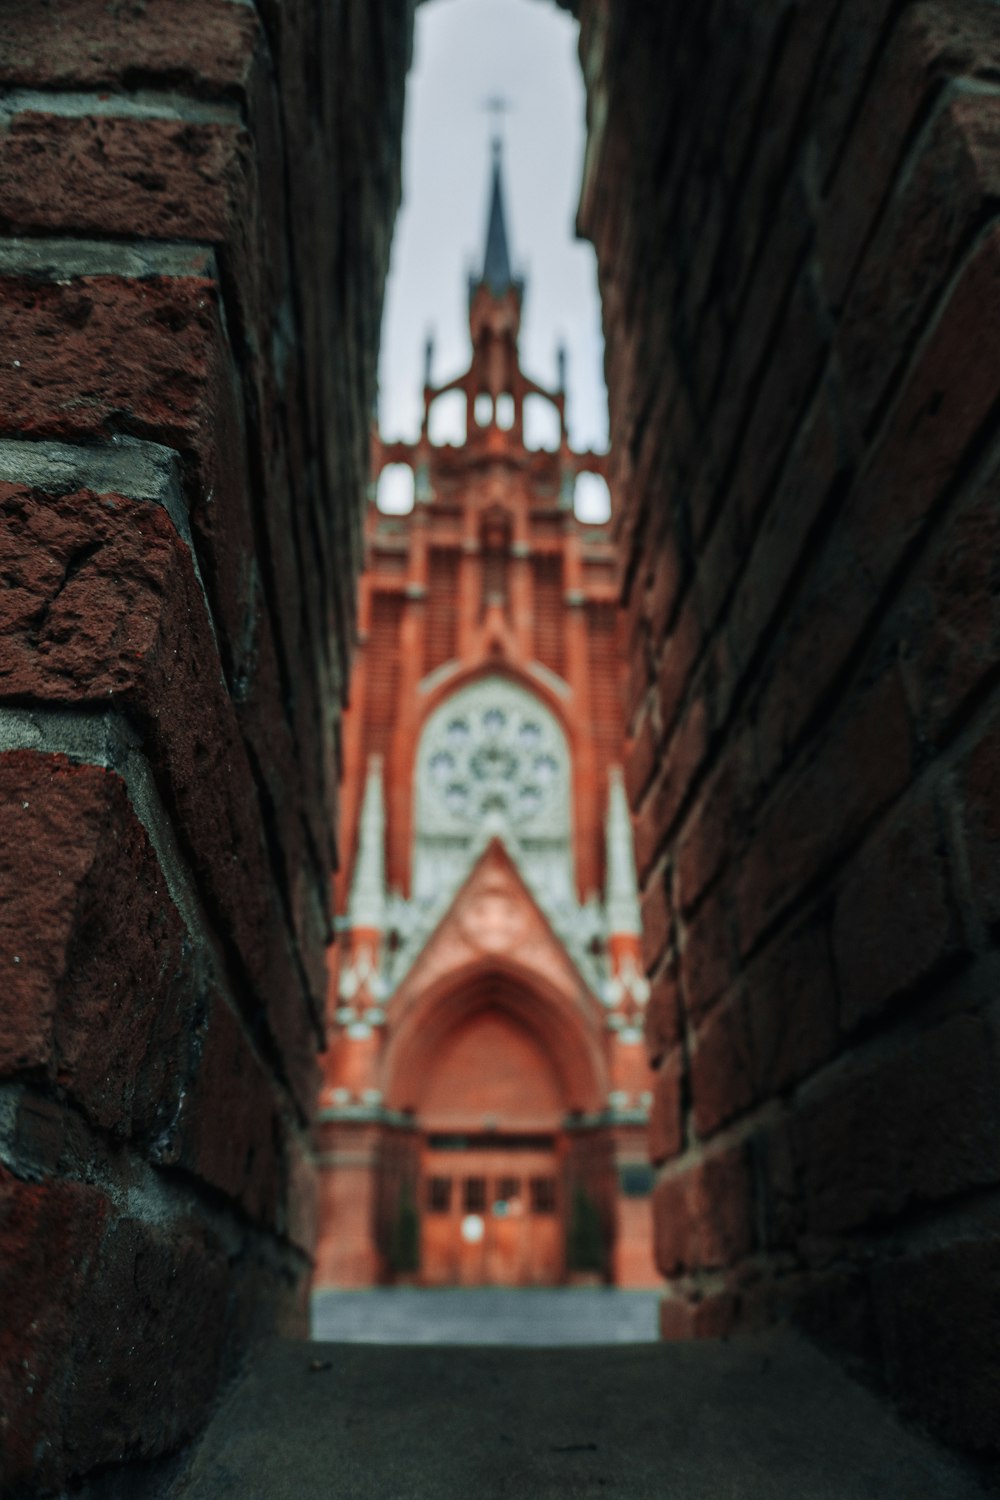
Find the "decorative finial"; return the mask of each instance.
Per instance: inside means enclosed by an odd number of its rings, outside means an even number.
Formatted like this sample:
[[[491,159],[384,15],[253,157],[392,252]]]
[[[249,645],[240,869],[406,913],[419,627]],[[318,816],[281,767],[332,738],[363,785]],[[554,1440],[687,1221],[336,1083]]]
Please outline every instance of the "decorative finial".
[[[611,766],[609,770],[609,801],[606,825],[607,884],[605,900],[609,933],[635,935],[642,933],[631,823],[621,767]]]
[[[369,757],[366,782],[360,817],[358,845],[348,911],[351,928],[365,928],[381,931],[384,923],[385,901],[385,816],[382,779],[382,756],[373,754]]]
[[[428,331],[425,342],[424,353],[424,385],[427,389],[432,386],[432,368],[435,342],[433,331]]]

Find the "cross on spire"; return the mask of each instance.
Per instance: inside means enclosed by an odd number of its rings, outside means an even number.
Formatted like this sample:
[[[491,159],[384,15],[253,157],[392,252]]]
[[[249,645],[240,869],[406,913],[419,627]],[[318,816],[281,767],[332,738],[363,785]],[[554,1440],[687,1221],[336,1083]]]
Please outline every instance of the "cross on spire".
[[[502,95],[494,95],[487,98],[483,103],[483,110],[492,117],[493,125],[491,140],[494,159],[499,156],[502,146],[502,125],[504,116],[512,111],[512,107],[508,99]]]
[[[491,141],[493,168],[491,194],[482,277],[494,295],[501,295],[515,283],[511,266],[505,218],[502,179],[502,147],[501,122],[504,115],[510,112],[511,106],[503,96],[494,96],[484,101],[484,109],[494,117],[495,124]]]

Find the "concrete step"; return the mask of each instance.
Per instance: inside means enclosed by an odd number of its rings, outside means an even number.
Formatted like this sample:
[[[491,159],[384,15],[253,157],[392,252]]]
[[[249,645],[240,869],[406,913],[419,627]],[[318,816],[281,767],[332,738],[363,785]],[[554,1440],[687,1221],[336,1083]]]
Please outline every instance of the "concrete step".
[[[553,1346],[657,1342],[660,1292],[605,1288],[448,1288],[432,1289],[395,1287],[352,1291],[327,1290],[314,1293],[312,1300],[312,1337],[331,1342],[349,1342]]]
[[[271,1346],[226,1400],[170,1500],[591,1500],[930,1500],[973,1500],[988,1493],[964,1464],[904,1427],[872,1396],[791,1333],[780,1331],[732,1342],[569,1348],[453,1347],[281,1342]]]

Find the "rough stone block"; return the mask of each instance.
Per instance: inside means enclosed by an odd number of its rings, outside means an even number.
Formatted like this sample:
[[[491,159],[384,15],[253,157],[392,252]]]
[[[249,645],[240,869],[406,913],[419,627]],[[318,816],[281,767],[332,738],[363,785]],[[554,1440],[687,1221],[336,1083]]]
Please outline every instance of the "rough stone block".
[[[813,758],[779,784],[736,879],[737,907],[741,952],[748,953],[772,917],[807,883],[816,879],[836,856],[851,846],[867,825],[909,782],[913,756],[908,704],[898,671],[886,671],[845,707]]]
[[[958,472],[964,456],[991,418],[996,392],[994,350],[987,331],[994,317],[1000,315],[1000,228],[994,228],[977,239],[947,287],[946,299],[910,368],[876,450],[857,484],[843,518],[853,556],[881,587],[909,545],[924,531]]]
[[[698,1029],[690,1057],[691,1092],[694,1125],[699,1138],[706,1139],[753,1104],[755,1095],[751,1051],[751,1044],[744,993],[739,988],[713,1008]]]
[[[921,726],[930,739],[939,745],[950,733],[954,723],[990,678],[1000,652],[1000,578],[997,574],[997,560],[1000,555],[1000,508],[996,459],[974,478],[966,495],[942,523],[925,570],[912,583],[894,623],[902,643],[904,670],[914,700],[919,706]]]
[[[650,993],[644,1017],[644,1029],[648,1061],[651,1066],[657,1066],[661,1060],[679,1041],[681,1033],[681,1006],[676,961],[669,956],[652,974],[650,980]]]
[[[995,199],[1000,188],[1000,99],[977,92],[946,98],[914,148],[917,153],[887,208],[859,270],[837,332],[837,349],[846,379],[847,392],[861,428],[866,431],[889,390],[892,376],[905,360],[922,325],[952,273],[955,259],[982,219],[987,201]],[[942,198],[941,183],[950,184],[946,199]]]
[[[273,870],[262,831],[258,794],[231,700],[225,691],[211,630],[189,552],[163,506],[85,491],[59,496],[0,485],[0,521],[13,584],[0,608],[0,696],[83,705],[96,701],[125,707],[146,733],[153,766],[169,788],[180,831],[208,894],[241,952],[250,981],[269,1008],[275,1033],[284,1032],[290,1072],[310,1077],[311,1062],[294,1055],[300,1044],[280,1013],[301,988],[280,914],[277,879],[292,880],[303,861],[298,789],[293,775],[284,801],[285,819],[276,829],[286,856],[286,868]],[[314,1007],[319,1014],[325,988],[321,962],[325,932],[321,922],[308,934],[313,956]]]
[[[763,505],[770,500],[778,467],[790,445],[825,362],[829,338],[827,321],[820,308],[811,270],[801,275],[793,290],[750,416],[738,461],[742,480],[740,498],[747,530],[755,526]]]
[[[689,593],[674,627],[663,643],[656,678],[656,703],[661,737],[670,735],[688,686],[690,675],[700,650],[702,637],[693,601]]]
[[[166,1159],[171,1164],[177,1164],[237,1202],[256,1223],[273,1228],[284,1224],[289,1187],[285,1143],[293,1126],[282,1107],[273,1081],[251,1048],[242,1025],[221,996],[212,995],[199,1034],[198,1056],[187,1083],[178,1118],[171,1132]]]
[[[696,1022],[707,1013],[732,980],[736,971],[736,956],[731,917],[726,893],[721,891],[707,898],[684,930],[680,959],[680,969],[685,1010],[689,1018]]]
[[[847,460],[834,395],[824,383],[801,426],[792,453],[765,514],[733,600],[727,626],[727,636],[741,674],[746,672],[780,609],[788,590],[800,582],[796,570],[846,467]]]
[[[675,1051],[661,1062],[656,1072],[653,1087],[653,1099],[649,1127],[649,1152],[651,1161],[657,1166],[678,1155],[684,1146],[684,1123],[682,1109],[684,1059],[679,1051]]]
[[[197,1223],[150,1224],[123,1215],[109,1223],[73,1314],[72,1365],[63,1373],[62,1458],[55,1473],[83,1474],[112,1455],[136,1459],[171,1452],[196,1433],[207,1418],[217,1391],[226,1329],[229,1278],[225,1252]],[[73,1371],[87,1371],[87,1379],[71,1378]]]
[[[702,1297],[689,1299],[675,1294],[664,1297],[660,1304],[659,1325],[661,1338],[667,1341],[726,1338],[736,1328],[739,1318],[739,1301],[734,1293],[724,1291]]]
[[[675,539],[671,531],[665,531],[654,554],[652,576],[646,608],[653,648],[658,648],[673,617],[682,582],[682,568]]]
[[[755,1092],[762,1099],[778,1095],[805,1078],[831,1057],[838,1046],[837,1001],[827,934],[820,924],[812,922],[777,938],[745,974],[746,1001]]]
[[[906,1209],[995,1183],[1000,1176],[996,1144],[1000,1136],[1000,1090],[992,1037],[981,1017],[961,1014],[928,1029],[868,1063],[830,1077],[797,1110],[792,1129],[809,1227],[816,1234],[838,1234],[895,1219]]]
[[[32,752],[10,752],[0,757],[0,959],[5,977],[0,992],[0,1073],[41,1076],[67,1090],[99,1127],[152,1141],[170,1120],[186,1078],[203,983],[180,916],[167,895],[163,873],[119,777],[102,769]]]
[[[645,871],[673,833],[679,815],[703,766],[707,745],[707,705],[704,696],[696,695],[683,716],[679,726],[657,763],[658,773],[643,801],[635,809],[635,847],[637,867],[641,872]]]
[[[30,1183],[19,1181],[0,1165],[0,1293],[5,1311],[0,1346],[0,1474],[5,1488],[38,1479],[48,1472],[58,1476],[59,1396],[74,1337],[76,1305],[84,1287],[87,1266],[97,1252],[111,1204],[99,1190],[68,1182]]]
[[[682,1271],[731,1267],[751,1251],[754,1243],[750,1186],[745,1155],[741,1148],[733,1148],[682,1168],[659,1183],[654,1191],[654,1228],[657,1266],[668,1277]]]
[[[641,716],[626,756],[625,769],[625,783],[630,803],[635,809],[658,764],[657,738],[651,713],[647,709]]]
[[[230,123],[198,117],[197,109],[188,107],[186,120],[97,114],[81,115],[46,114],[44,101],[33,98],[27,108],[13,115],[0,146],[0,220],[9,234],[34,236],[53,232],[130,237],[141,224],[144,237],[223,244],[229,237],[234,205],[246,192],[246,178],[251,170],[248,138],[235,115]]]
[[[847,1029],[880,1012],[895,998],[929,979],[960,956],[965,947],[957,908],[950,887],[951,852],[947,844],[943,820],[933,802],[925,799],[906,809],[887,832],[864,848],[837,893],[832,936],[841,999],[840,1022]]]
[[[46,48],[38,46],[38,10],[31,0],[8,0],[0,20],[0,80],[8,87],[43,85],[47,88],[88,89],[110,84],[128,88],[138,78],[160,87],[189,89],[196,95],[215,94],[242,86],[260,31],[259,15],[250,7],[232,4],[230,0],[149,0],[140,8],[114,12],[101,0],[58,0],[50,6]]]
[[[661,870],[652,874],[642,894],[641,900],[643,964],[647,972],[652,971],[666,950],[670,940],[673,922],[667,889],[665,872]]]
[[[995,1451],[1000,1442],[1000,1243],[994,1234],[985,1238],[956,1234],[950,1242],[921,1254],[896,1258],[876,1267],[871,1275],[872,1299],[885,1356],[889,1390],[910,1414],[931,1425],[945,1440],[982,1451]]]
[[[1000,725],[994,719],[983,730],[959,768],[957,781],[974,901],[985,922],[993,929],[1000,921],[1000,760]]]
[[[752,737],[747,734],[734,736],[724,751],[719,763],[706,782],[678,837],[675,860],[674,895],[677,906],[686,915],[691,913],[720,874],[737,856],[746,837],[750,810],[756,789]]]

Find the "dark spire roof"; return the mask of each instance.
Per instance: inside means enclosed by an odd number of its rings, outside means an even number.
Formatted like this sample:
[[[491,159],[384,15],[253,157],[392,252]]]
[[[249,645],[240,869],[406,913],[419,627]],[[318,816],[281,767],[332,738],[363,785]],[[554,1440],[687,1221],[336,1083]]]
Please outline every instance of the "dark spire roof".
[[[493,171],[491,196],[482,279],[487,284],[494,295],[499,296],[517,284],[512,274],[504,212],[501,161],[501,143],[498,138],[493,140]]]

